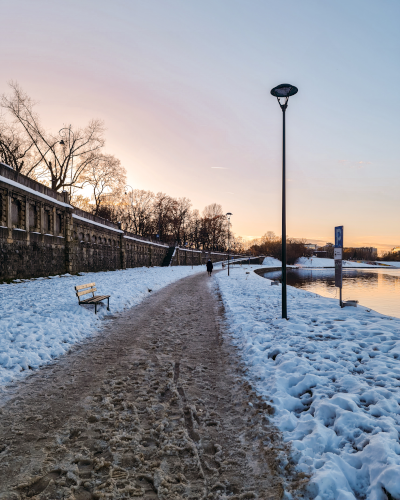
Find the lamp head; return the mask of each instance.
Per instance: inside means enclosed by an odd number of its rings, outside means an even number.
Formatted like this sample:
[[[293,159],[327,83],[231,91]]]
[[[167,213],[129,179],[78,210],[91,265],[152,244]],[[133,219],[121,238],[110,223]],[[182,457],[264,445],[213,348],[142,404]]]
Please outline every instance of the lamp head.
[[[281,98],[289,98],[289,97],[294,95],[298,92],[298,88],[290,84],[281,84],[271,89],[271,93],[274,97]]]

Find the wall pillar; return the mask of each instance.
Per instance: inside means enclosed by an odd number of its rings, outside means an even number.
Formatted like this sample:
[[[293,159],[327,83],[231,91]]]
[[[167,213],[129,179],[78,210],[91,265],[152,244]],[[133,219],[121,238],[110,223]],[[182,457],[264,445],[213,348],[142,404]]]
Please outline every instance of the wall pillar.
[[[26,233],[26,241],[29,242],[30,238],[30,228],[29,224],[30,204],[28,198],[26,198],[25,205],[25,228],[24,226]]]
[[[12,212],[11,214],[12,206],[12,197],[10,191],[11,190],[8,190],[7,195],[7,202],[6,221],[6,225],[8,229],[7,242],[8,243],[12,243],[13,241],[12,226]]]
[[[56,207],[54,206],[52,209],[52,221],[51,228],[53,236],[57,236],[56,231],[56,219],[57,215],[56,211]]]
[[[126,269],[126,240],[124,237],[124,233],[119,233],[120,235],[120,268],[122,269]],[[118,227],[121,231],[121,222],[118,222]]]
[[[76,272],[75,265],[75,243],[73,235],[73,219],[72,215],[73,209],[71,208],[67,208],[65,214],[64,232],[65,242],[65,264],[66,272],[72,274]]]
[[[44,242],[44,233],[45,235],[44,226],[44,205],[41,201],[40,206],[40,208],[38,216],[40,219],[40,225],[41,241]]]

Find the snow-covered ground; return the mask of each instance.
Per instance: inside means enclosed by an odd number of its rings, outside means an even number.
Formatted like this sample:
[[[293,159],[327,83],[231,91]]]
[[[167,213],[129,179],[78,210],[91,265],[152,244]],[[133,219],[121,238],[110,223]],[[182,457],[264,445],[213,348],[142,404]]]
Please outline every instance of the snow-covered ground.
[[[281,261],[272,257],[266,257],[263,262],[263,266],[272,267],[281,267],[282,263]]]
[[[177,280],[201,271],[205,272],[205,266],[195,266],[193,270],[188,266],[159,268],[136,268],[109,272],[89,273],[79,276],[65,276],[22,281],[16,283],[0,285],[0,387],[16,378],[30,373],[30,368],[36,368],[67,352],[71,345],[94,333],[102,327],[102,317],[106,314],[111,314],[137,304],[149,295],[149,290],[155,291]],[[94,314],[94,306],[79,306],[74,286],[93,282],[96,283],[97,295],[110,295],[110,313],[106,308],[106,300],[102,307],[98,307],[98,314]]]
[[[335,267],[334,259],[323,258],[315,257],[301,257],[296,261],[295,266],[299,267],[316,268]],[[343,267],[352,268],[365,268],[370,267],[372,268],[377,266],[355,262],[347,261],[343,260]],[[274,267],[279,267],[282,265],[281,261],[272,257],[266,257],[263,262],[263,266]],[[400,268],[400,262],[399,265]]]
[[[382,267],[389,266],[396,267],[400,267],[400,261],[380,261],[376,263]]]
[[[309,488],[312,498],[319,500],[385,500],[389,498],[400,499],[400,319],[385,316],[363,307],[340,309],[337,300],[322,297],[306,291],[288,287],[288,321],[281,319],[281,286],[270,286],[270,281],[251,272],[257,266],[245,266],[232,270],[230,278],[226,273],[217,273],[216,278],[224,303],[234,342],[239,348],[244,362],[248,368],[248,376],[259,393],[272,402],[275,409],[274,421],[282,432],[285,440],[291,442],[295,458],[301,470],[313,473]]]
[[[334,260],[335,259],[312,257],[301,257],[296,261],[296,265],[303,267],[335,267]],[[373,265],[355,262],[343,260],[343,267],[354,268],[358,268],[377,267]]]

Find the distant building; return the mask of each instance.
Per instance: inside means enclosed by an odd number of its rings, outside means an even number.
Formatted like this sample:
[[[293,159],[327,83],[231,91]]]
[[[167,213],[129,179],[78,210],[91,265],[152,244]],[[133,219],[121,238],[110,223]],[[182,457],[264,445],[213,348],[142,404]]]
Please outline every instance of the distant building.
[[[307,243],[304,246],[308,249],[312,250],[316,250],[318,247],[318,245],[317,244]]]
[[[313,252],[313,256],[321,258],[327,258],[328,256],[327,251],[325,250],[316,250]]]
[[[348,247],[344,249],[346,256],[351,259],[370,260],[375,260],[377,257],[377,248],[373,247]]]

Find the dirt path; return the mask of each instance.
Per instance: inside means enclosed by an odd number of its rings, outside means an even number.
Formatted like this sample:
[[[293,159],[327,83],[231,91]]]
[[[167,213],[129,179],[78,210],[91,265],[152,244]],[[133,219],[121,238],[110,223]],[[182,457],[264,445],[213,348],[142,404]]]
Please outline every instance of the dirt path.
[[[175,283],[150,296],[141,304],[106,322],[101,333],[76,347],[53,365],[43,368],[19,384],[10,398],[0,403],[0,499],[14,500],[27,498],[76,500],[133,498],[156,499],[243,499],[248,498],[281,499],[284,485],[293,492],[297,491],[302,480],[290,475],[286,451],[275,428],[268,422],[269,406],[257,398],[243,379],[238,357],[223,328],[222,304],[211,290],[211,280],[205,273]]]

